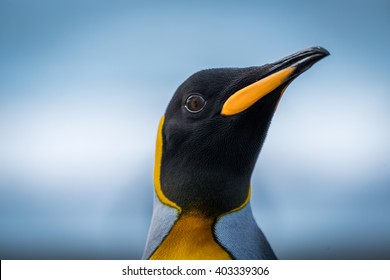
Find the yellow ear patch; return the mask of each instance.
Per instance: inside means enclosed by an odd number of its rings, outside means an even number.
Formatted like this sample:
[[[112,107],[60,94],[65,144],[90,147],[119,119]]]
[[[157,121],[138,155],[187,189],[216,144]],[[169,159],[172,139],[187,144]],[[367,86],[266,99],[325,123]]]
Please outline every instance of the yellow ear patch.
[[[259,100],[265,96],[270,93],[286,81],[291,75],[294,71],[296,67],[288,67],[270,75],[246,87],[239,90],[229,97],[224,104],[222,109],[221,114],[222,115],[228,116],[237,114],[249,108]]]
[[[171,207],[176,208],[181,214],[181,207],[177,205],[177,204],[166,197],[162,190],[160,178],[161,172],[161,164],[162,158],[163,142],[162,131],[164,123],[165,118],[163,115],[162,117],[159,124],[157,137],[156,144],[155,163],[154,166],[154,185],[157,196],[163,204],[167,205]]]

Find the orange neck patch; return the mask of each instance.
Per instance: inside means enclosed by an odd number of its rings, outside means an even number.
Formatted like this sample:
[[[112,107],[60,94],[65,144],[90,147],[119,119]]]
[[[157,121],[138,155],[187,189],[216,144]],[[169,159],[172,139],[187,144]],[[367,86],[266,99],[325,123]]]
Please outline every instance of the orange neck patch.
[[[214,218],[206,218],[189,213],[187,214],[183,213],[173,226],[170,232],[149,259],[162,260],[215,260],[219,259],[224,260],[228,260],[233,258],[215,241],[213,234],[213,228]]]

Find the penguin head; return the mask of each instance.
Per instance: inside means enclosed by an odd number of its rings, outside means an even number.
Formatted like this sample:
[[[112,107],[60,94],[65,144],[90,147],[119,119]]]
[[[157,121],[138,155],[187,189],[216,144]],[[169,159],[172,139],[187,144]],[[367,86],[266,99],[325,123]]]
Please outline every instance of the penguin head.
[[[156,160],[155,173],[155,182],[158,196],[169,202],[181,211],[191,212],[206,216],[217,216],[240,207],[249,199],[251,175],[277,105],[284,91],[290,82],[322,58],[330,54],[324,48],[316,47],[301,51],[276,62],[259,67],[209,69],[195,73],[179,86],[170,102],[160,125],[158,148],[160,155]]]

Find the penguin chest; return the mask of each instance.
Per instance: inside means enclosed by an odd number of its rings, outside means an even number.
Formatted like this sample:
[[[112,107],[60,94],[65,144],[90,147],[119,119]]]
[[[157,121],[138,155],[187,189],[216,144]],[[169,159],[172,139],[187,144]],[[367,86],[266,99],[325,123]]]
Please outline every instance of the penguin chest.
[[[180,260],[180,259],[184,260],[217,259],[232,259],[228,252],[223,249],[216,241],[213,232],[213,228],[214,220],[202,217],[186,214],[182,214],[173,226],[171,230],[164,239],[160,245],[149,259],[162,259],[167,260],[171,259]]]

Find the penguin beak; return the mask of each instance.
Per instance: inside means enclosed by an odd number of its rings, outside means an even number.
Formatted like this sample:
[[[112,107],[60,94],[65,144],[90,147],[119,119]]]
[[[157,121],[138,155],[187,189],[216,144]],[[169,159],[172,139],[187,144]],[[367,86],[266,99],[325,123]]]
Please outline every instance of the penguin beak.
[[[267,74],[261,79],[233,93],[225,102],[222,108],[221,115],[228,116],[235,115],[244,111],[250,107],[262,98],[272,92],[277,88],[282,87],[282,92],[286,88],[291,81],[308,69],[314,64],[323,58],[329,55],[329,53],[326,49],[319,47],[315,47],[306,49],[284,58],[272,64]]]

